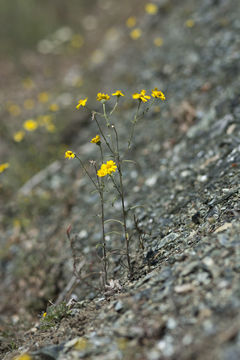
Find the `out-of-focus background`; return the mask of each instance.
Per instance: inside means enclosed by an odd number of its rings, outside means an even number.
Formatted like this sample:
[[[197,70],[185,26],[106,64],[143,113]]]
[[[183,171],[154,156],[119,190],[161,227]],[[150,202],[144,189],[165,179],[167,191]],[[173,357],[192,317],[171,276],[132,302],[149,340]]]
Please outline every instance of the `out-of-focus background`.
[[[21,186],[33,175],[47,165],[61,156],[74,135],[81,126],[79,119],[82,115],[74,111],[76,102],[81,95],[89,96],[99,91],[100,70],[94,71],[105,62],[105,66],[110,66],[111,62],[107,63],[106,58],[114,58],[121,47],[128,40],[129,30],[125,23],[129,15],[144,11],[143,2],[128,1],[116,2],[107,0],[91,1],[72,1],[70,5],[64,1],[45,1],[39,2],[32,0],[23,1],[17,0],[12,2],[6,1],[1,2],[0,16],[1,46],[0,70],[1,84],[0,163],[10,162],[11,166],[7,174],[1,177],[1,198],[6,197]]]

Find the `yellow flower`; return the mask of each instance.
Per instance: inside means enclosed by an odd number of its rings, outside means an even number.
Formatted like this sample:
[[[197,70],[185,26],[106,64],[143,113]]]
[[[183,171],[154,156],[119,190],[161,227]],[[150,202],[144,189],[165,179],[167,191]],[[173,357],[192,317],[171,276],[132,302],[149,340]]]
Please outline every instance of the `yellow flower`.
[[[49,96],[47,92],[42,92],[38,94],[38,100],[40,103],[44,103],[48,102],[49,98]]]
[[[25,354],[20,355],[14,358],[13,360],[32,360],[32,358],[29,354],[25,353]]]
[[[152,97],[162,99],[160,100],[164,100],[166,99],[164,94],[159,90],[156,88],[153,90],[152,91]]]
[[[54,124],[50,123],[46,125],[46,130],[51,133],[55,132],[56,128]]]
[[[44,312],[42,316],[44,319],[46,317],[47,313],[48,312]]]
[[[100,169],[97,171],[97,175],[100,177],[103,177],[107,175],[107,171],[106,167],[103,167],[103,164]]]
[[[55,112],[59,110],[59,106],[55,103],[54,103],[50,105],[49,108],[50,111]]]
[[[97,136],[95,137],[91,140],[91,143],[100,144],[101,140],[99,135],[95,135]]]
[[[13,137],[15,142],[21,142],[25,135],[25,132],[23,131],[19,131],[15,133]]]
[[[107,175],[111,175],[113,171],[114,172],[115,172],[117,168],[116,163],[114,161],[110,160],[109,162],[108,160],[106,164],[102,164],[100,169],[98,170],[97,174],[99,177],[103,177]]]
[[[31,119],[27,120],[26,120],[23,125],[24,129],[28,131],[35,131],[37,129],[38,125],[38,124],[35,120]]]
[[[154,40],[154,45],[157,47],[161,47],[163,44],[163,39],[160,37],[156,37]]]
[[[26,89],[30,89],[34,87],[34,83],[32,79],[30,78],[26,78],[22,80],[23,87]]]
[[[29,110],[33,109],[35,104],[34,100],[30,99],[26,99],[24,102],[24,108],[28,110]]]
[[[157,5],[153,3],[147,3],[145,6],[145,10],[148,14],[153,15],[157,13],[158,9]]]
[[[116,97],[125,96],[120,90],[119,90],[118,90],[114,93],[112,93],[112,96],[118,96]]]
[[[83,35],[78,34],[74,34],[72,38],[70,43],[73,48],[78,48],[82,47],[83,43],[84,45],[84,40],[82,36]]]
[[[126,20],[126,24],[128,28],[132,28],[133,27],[136,25],[136,17],[132,16],[130,17]]]
[[[11,115],[16,116],[20,115],[21,114],[21,110],[19,106],[15,104],[10,104],[8,107],[8,111]]]
[[[52,115],[39,115],[37,119],[39,126],[43,126],[47,127],[50,123],[51,124],[52,119]]]
[[[130,32],[130,37],[134,40],[136,40],[141,37],[142,33],[141,29],[137,28],[136,28]]]
[[[80,99],[78,102],[78,106],[77,104],[76,109],[78,109],[82,106],[85,107],[87,102],[88,98],[84,98],[86,99]]]
[[[189,28],[192,28],[195,24],[193,20],[191,19],[189,19],[185,22],[185,26]]]
[[[100,93],[100,91],[97,95],[97,101],[102,101],[102,100],[106,101],[110,99],[110,96],[108,94]]]
[[[141,93],[134,93],[132,96],[133,99],[138,99],[138,100],[143,102],[147,102],[151,97],[147,95],[144,94],[146,94],[146,90],[141,90]]]
[[[9,163],[4,163],[0,164],[0,173],[4,172],[9,166]]]
[[[77,339],[76,343],[74,345],[74,350],[82,351],[85,350],[88,344],[86,339],[82,337],[78,338],[80,339]]]
[[[116,171],[117,167],[115,162],[111,160],[109,161],[107,161],[106,166],[108,174],[112,174],[111,173]]]
[[[65,152],[65,158],[71,159],[75,158],[76,155],[74,155],[76,154],[71,151],[69,150]]]

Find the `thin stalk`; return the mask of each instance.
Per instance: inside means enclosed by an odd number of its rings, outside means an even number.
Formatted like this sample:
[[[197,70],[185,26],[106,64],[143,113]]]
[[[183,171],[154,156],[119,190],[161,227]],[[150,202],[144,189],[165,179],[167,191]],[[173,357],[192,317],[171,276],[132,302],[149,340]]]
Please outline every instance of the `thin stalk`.
[[[101,142],[99,145],[101,156],[101,163],[105,162],[104,161],[103,150],[102,149]]]
[[[97,124],[99,131],[107,146],[112,154],[114,155],[114,152],[104,134],[98,121],[96,117],[93,115],[93,117]]]
[[[126,217],[126,213],[124,199],[123,183],[122,179],[122,175],[121,166],[119,162],[118,166],[119,178],[120,182],[121,198],[122,208],[123,220],[124,226],[123,224],[124,229],[125,241],[126,248],[126,252],[128,267],[130,275],[131,277],[132,275],[132,270],[130,258],[129,251],[129,236],[127,230]]]
[[[116,109],[118,105],[119,100],[118,96],[115,104],[113,108],[110,113],[110,117]]]
[[[79,156],[75,154],[75,156],[79,161],[86,174],[89,178],[93,184],[95,188],[99,191],[99,189],[97,185],[89,173],[81,159],[78,157]]]
[[[106,112],[106,107],[105,103],[101,104],[103,105],[103,111],[104,117],[106,121],[106,122],[108,128],[110,126],[109,119]]]
[[[145,113],[147,113],[154,103],[155,102],[155,98],[153,98],[152,101],[148,107],[144,110],[140,116],[139,115],[139,111],[141,103],[141,99],[139,102],[138,106],[137,111],[132,122],[132,126],[128,142],[128,150],[130,149],[132,140],[134,134],[135,126],[139,119],[140,120],[143,116],[144,118]]]
[[[104,274],[104,279],[106,285],[108,280],[107,277],[107,261],[106,244],[105,231],[105,227],[104,220],[105,222],[104,208],[104,204],[103,191],[100,192],[101,206],[101,216],[102,228],[102,232],[103,250],[103,256]]]
[[[104,282],[106,286],[108,280],[107,273],[107,255],[106,246],[105,227],[105,222],[104,203],[104,196],[103,185],[104,184],[100,183],[98,176],[97,175],[97,180],[99,188],[99,193],[101,205],[101,216],[102,234],[103,253],[103,262],[104,278]],[[97,173],[97,168],[95,167],[96,175]]]
[[[134,133],[135,127],[136,124],[138,119],[138,115],[141,104],[141,102],[143,101],[139,100],[138,107],[136,113],[132,122],[132,125],[130,135],[128,141],[128,149],[130,149],[131,144]]]
[[[129,252],[129,237],[127,229],[126,218],[126,212],[124,198],[124,192],[122,176],[121,162],[120,158],[119,147],[118,134],[116,129],[114,125],[112,127],[114,131],[116,139],[117,149],[117,167],[119,175],[120,189],[115,185],[120,194],[122,207],[123,221],[124,234],[125,238],[126,252],[128,267],[130,275],[131,277],[132,275],[132,270]]]

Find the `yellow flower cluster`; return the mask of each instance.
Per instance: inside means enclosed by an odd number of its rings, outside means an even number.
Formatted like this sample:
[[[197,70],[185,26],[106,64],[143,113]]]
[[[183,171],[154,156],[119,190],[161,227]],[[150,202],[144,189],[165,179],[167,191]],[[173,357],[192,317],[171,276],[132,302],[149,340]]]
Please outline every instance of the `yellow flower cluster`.
[[[151,97],[151,96],[147,95],[146,94],[146,90],[142,89],[140,93],[134,93],[132,96],[133,99],[136,99],[142,102],[147,102]],[[156,88],[153,91],[152,89],[152,97],[160,99],[163,100],[165,100],[165,96],[161,91]],[[99,92],[97,95],[97,101],[102,101],[104,102],[110,99],[110,96],[107,94]],[[88,99],[89,98],[84,98],[86,99],[80,99],[77,106],[76,107],[78,110],[82,105],[83,107],[85,106]],[[125,96],[121,90],[116,90],[113,94],[112,92],[112,96],[120,97],[124,97]],[[96,143],[98,142],[92,141],[90,141]],[[93,140],[96,138],[92,139]]]
[[[9,163],[4,163],[0,164],[0,173],[4,172],[9,166]]]
[[[91,140],[91,143],[100,144],[101,140],[99,135],[95,135],[97,136],[95,137]]]
[[[134,93],[132,96],[133,99],[136,99],[142,102],[147,102],[151,97],[151,96],[146,95],[146,90],[141,90],[141,92],[139,93]],[[160,100],[164,100],[166,99],[164,94],[159,90],[156,87],[153,91],[152,89],[152,97],[157,98],[162,99]]]
[[[86,99],[80,99],[76,107],[76,109],[78,109],[82,106],[83,107],[85,107],[87,102],[88,98],[84,98]]]
[[[110,99],[110,96],[108,94],[100,93],[100,91],[97,95],[97,101],[100,101],[105,100],[106,101]]]
[[[111,175],[112,173],[116,171],[117,167],[115,162],[111,160],[109,161],[107,161],[105,165],[104,163],[100,166],[102,167],[98,170],[97,174],[99,177],[103,177],[107,175]]]
[[[72,159],[76,157],[75,153],[73,153],[73,152],[69,150],[65,152],[65,158]]]

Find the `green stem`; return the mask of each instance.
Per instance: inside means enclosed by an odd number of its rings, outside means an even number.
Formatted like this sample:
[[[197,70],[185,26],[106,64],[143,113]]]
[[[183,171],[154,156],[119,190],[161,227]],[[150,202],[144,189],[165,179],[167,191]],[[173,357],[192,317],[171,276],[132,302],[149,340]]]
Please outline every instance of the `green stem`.
[[[118,105],[119,99],[119,98],[118,96],[115,104],[113,108],[110,113],[110,117],[116,109]]]
[[[130,135],[128,141],[128,149],[130,149],[132,140],[134,134],[135,126],[137,122],[138,118],[138,115],[141,104],[141,102],[143,101],[139,100],[138,107],[136,113],[132,122],[132,125]]]
[[[105,222],[104,203],[104,195],[103,184],[104,180],[102,178],[101,180],[101,184],[97,174],[97,169],[95,165],[95,168],[97,179],[99,189],[99,193],[101,205],[101,216],[102,234],[103,253],[103,260],[104,278],[104,282],[106,286],[108,280],[107,275],[107,255],[106,246],[105,227]]]
[[[92,114],[93,119],[96,121],[99,131],[107,146],[112,154],[114,155],[114,152],[106,138],[97,119],[95,116],[95,114]]]
[[[75,156],[79,161],[86,174],[89,178],[93,184],[95,188],[99,191],[99,189],[97,185],[89,173],[81,159],[78,157],[79,156],[75,154]]]
[[[101,104],[103,105],[103,109],[104,117],[106,121],[107,127],[110,127],[109,119],[106,112],[106,107],[105,103]]]
[[[124,198],[124,192],[122,176],[121,162],[119,150],[119,145],[118,134],[116,129],[114,125],[112,125],[112,127],[114,131],[116,139],[117,151],[116,157],[117,163],[117,167],[119,175],[120,188],[117,186],[113,178],[112,178],[117,189],[120,195],[122,207],[123,220],[123,224],[125,239],[126,252],[128,267],[130,276],[132,276],[132,270],[130,257],[129,252],[129,235],[127,230],[126,217],[127,211],[126,213]],[[138,111],[140,106],[139,104]]]

